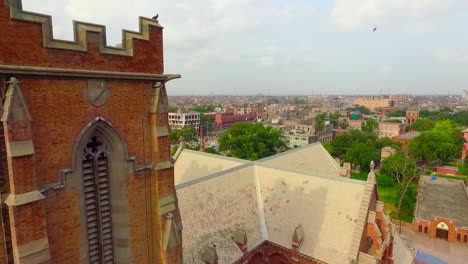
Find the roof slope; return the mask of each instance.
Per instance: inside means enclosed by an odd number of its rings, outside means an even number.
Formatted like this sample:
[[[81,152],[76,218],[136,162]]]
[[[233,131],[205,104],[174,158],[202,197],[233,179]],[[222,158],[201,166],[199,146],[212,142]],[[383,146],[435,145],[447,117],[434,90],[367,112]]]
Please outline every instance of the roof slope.
[[[351,254],[354,233],[358,226],[357,222],[359,217],[361,202],[364,196],[366,185],[343,181],[317,177],[311,177],[307,175],[258,166],[256,169],[260,179],[261,195],[267,228],[268,240],[287,248],[291,248],[293,232],[297,226],[302,225],[305,235],[305,239],[300,251],[304,254],[328,263],[348,263],[348,258]]]
[[[231,238],[237,229],[245,230],[248,240],[248,248],[252,249],[264,240],[261,233],[253,166],[235,170],[206,180],[198,183],[188,184],[177,190],[178,201],[183,225],[183,255],[187,263],[205,263],[200,259],[204,247],[210,247],[216,244],[216,249],[219,259],[219,263],[233,263],[243,255]]]
[[[302,171],[311,174],[334,178],[339,176],[340,167],[337,163],[324,147],[319,143],[315,143],[299,148],[294,149],[289,151],[262,159],[256,162],[256,163],[280,169]]]
[[[235,167],[253,162],[232,158],[195,151],[183,149],[180,155],[177,159],[174,172],[175,178],[175,185],[181,184],[189,181],[194,180],[200,177],[216,173]]]
[[[237,160],[221,158],[215,155],[189,151],[180,156],[176,163],[176,179],[185,177],[184,181],[179,181],[176,188],[183,225],[183,245],[184,255],[196,263],[203,263],[200,257],[203,249],[215,244],[220,263],[231,263],[241,257],[242,253],[230,237],[238,229],[245,230],[248,238],[248,251],[266,240],[291,249],[292,236],[296,227],[302,225],[306,237],[299,252],[328,263],[348,263],[350,258],[357,254],[354,249],[354,236],[362,234],[364,217],[361,208],[364,200],[371,200],[366,194],[367,183],[333,176],[334,164],[322,147],[316,145],[310,148],[302,148],[287,152],[259,162],[240,162],[235,166]],[[294,162],[281,166],[282,161],[292,161],[302,158],[307,160],[298,168],[294,168]],[[192,170],[186,165],[191,163],[201,165]],[[189,176],[193,171],[197,176]],[[308,154],[315,155],[312,160]],[[322,166],[327,169],[315,168]],[[294,157],[288,158],[288,153]]]

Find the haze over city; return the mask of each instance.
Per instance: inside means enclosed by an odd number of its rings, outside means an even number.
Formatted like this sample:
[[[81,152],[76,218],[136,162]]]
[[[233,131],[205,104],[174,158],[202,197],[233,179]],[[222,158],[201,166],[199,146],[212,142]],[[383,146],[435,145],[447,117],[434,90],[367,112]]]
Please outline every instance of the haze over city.
[[[445,95],[462,93],[463,89],[468,89],[468,35],[464,33],[467,22],[468,2],[461,0],[396,0],[392,1],[352,0],[321,1],[213,0],[182,1],[128,0],[120,1],[116,5],[115,1],[67,0],[42,1],[24,0],[23,7],[28,10],[52,15],[55,38],[72,40],[72,19],[107,25],[108,44],[115,45],[121,41],[121,29],[138,30],[138,16],[151,17],[158,13],[160,22],[164,27],[165,73],[182,73],[182,79],[168,86],[168,94],[173,95],[217,95],[221,94],[242,95],[262,94],[271,95],[326,94],[391,94],[404,93]]]

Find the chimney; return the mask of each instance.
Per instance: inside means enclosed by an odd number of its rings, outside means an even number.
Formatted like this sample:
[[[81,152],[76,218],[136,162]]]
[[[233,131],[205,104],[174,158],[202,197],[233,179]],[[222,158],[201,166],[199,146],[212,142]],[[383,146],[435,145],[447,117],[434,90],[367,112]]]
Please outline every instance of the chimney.
[[[204,139],[204,131],[203,126],[200,126],[200,132],[199,130],[200,140],[200,146],[199,151],[201,152],[205,152]]]

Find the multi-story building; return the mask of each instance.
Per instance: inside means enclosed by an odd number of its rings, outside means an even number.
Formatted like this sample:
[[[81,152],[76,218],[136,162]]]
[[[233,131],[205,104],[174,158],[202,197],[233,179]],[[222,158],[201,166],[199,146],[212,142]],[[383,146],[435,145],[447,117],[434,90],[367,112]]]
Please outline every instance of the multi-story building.
[[[243,122],[255,122],[256,120],[256,113],[252,112],[246,115],[236,115],[232,112],[228,112],[230,113],[217,113],[215,116],[215,126],[220,129],[229,127],[234,124],[236,123]]]
[[[378,125],[378,134],[379,138],[388,137],[392,138],[401,134],[404,133],[405,128],[405,124],[400,123],[386,122],[379,122]],[[349,121],[348,122],[348,128],[351,129],[356,129],[361,130],[362,124],[366,121],[360,120],[351,120]]]
[[[348,128],[351,129],[356,129],[361,130],[362,125],[363,121],[361,120],[349,120],[348,123]]]
[[[333,139],[333,135],[334,135],[333,131],[333,127],[331,124],[327,124],[322,131],[316,132],[314,136],[314,142],[321,142],[319,143],[331,142]]]
[[[406,125],[410,125],[414,123],[418,118],[419,120],[419,109],[408,109],[406,112]]]
[[[157,20],[140,18],[139,25],[140,32],[124,31],[122,48],[110,47],[106,44],[105,27],[88,23],[74,22],[74,41],[57,40],[53,37],[51,16],[22,11],[22,0],[10,0],[0,2],[0,83],[3,102],[1,106],[0,147],[0,264],[75,263],[182,263],[181,222],[176,195],[168,132],[166,82],[181,76],[163,74],[163,29]]]
[[[384,122],[379,122],[378,133],[379,138],[387,137],[392,138],[401,134],[404,133],[405,129],[405,124],[400,123]]]
[[[293,148],[306,146],[314,142],[315,138],[315,136],[311,134],[301,133],[296,133],[290,132],[292,133],[285,133],[284,135],[287,142],[289,148],[291,149]]]
[[[186,127],[191,127],[195,129],[197,132],[200,127],[200,113],[198,112],[193,112],[183,113],[179,111],[180,112],[174,113],[169,113],[168,115],[169,125],[173,130],[177,130]]]
[[[361,106],[363,106],[371,110],[373,110],[376,108],[383,108],[393,106],[391,101],[387,98],[381,98],[377,99],[371,98],[372,99],[364,98],[359,98],[354,100],[354,105]]]

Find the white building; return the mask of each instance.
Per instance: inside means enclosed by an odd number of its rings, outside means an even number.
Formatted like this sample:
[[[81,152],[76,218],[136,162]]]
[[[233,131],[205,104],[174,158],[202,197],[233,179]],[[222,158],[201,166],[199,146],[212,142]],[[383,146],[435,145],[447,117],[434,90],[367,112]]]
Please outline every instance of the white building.
[[[193,127],[197,132],[200,126],[200,113],[196,112],[192,112],[186,113],[176,112],[178,113],[170,113],[168,114],[169,118],[169,125],[173,130],[177,130],[186,127]]]

